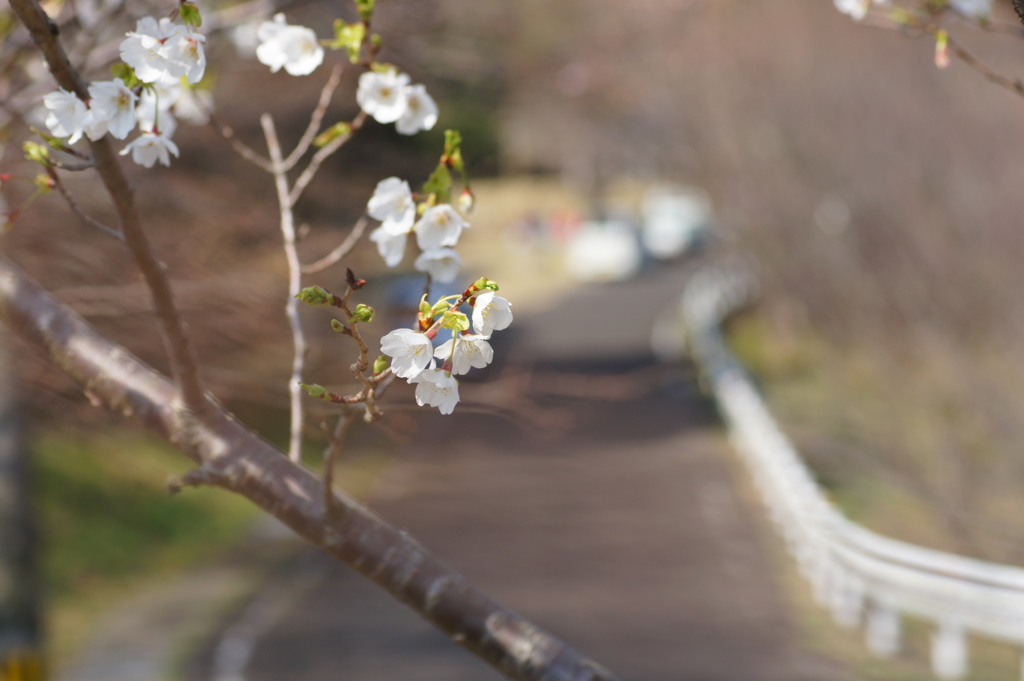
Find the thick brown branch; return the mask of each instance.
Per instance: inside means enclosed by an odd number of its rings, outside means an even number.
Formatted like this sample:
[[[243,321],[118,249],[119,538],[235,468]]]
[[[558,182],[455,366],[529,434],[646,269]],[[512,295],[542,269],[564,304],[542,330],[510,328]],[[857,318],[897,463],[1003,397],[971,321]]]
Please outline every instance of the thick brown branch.
[[[303,536],[379,584],[439,628],[511,678],[526,681],[613,681],[613,674],[477,590],[405,532],[399,531],[347,496],[335,493],[332,505],[344,512],[325,514],[322,484],[309,470],[295,463],[211,402],[207,417],[199,422],[177,403],[175,386],[123,348],[110,341],[43,290],[6,259],[0,257],[0,318],[24,340],[42,349],[89,393],[93,400],[119,412],[171,442],[203,468],[211,482],[246,497]]]

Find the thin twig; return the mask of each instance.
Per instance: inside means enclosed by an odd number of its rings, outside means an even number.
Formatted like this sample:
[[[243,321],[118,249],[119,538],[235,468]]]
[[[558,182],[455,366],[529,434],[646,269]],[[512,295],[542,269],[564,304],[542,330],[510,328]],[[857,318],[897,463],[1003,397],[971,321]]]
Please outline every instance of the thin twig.
[[[338,456],[342,453],[345,439],[349,429],[354,422],[354,414],[351,408],[347,406],[343,408],[333,432],[328,433],[329,443],[324,452],[324,465],[322,477],[323,491],[323,501],[325,513],[329,515],[333,512],[336,502],[333,489],[333,482],[334,466]],[[329,430],[324,423],[324,429]]]
[[[54,186],[65,199],[71,210],[81,219],[84,224],[95,228],[107,235],[119,241],[124,242],[124,237],[121,233],[86,214],[77,203],[72,195],[60,179],[55,171],[49,174],[54,183]]]
[[[299,313],[299,301],[297,297],[301,289],[301,267],[296,248],[296,235],[292,202],[289,196],[288,183],[280,145],[272,117],[264,112],[260,119],[272,164],[272,170],[280,211],[280,226],[289,273],[288,299],[286,305],[286,313],[291,329],[293,340],[293,354],[292,373],[289,386],[291,413],[291,422],[288,454],[291,461],[300,462],[303,424],[303,390],[300,384],[303,379],[304,363],[307,347]]]
[[[262,169],[271,174],[274,172],[272,162],[261,155],[236,137],[233,129],[229,126],[222,124],[212,110],[204,106],[201,101],[197,99],[199,106],[204,107],[206,113],[210,124],[232,147],[240,156]]]
[[[325,270],[338,262],[350,253],[365,231],[368,224],[368,218],[364,215],[356,223],[350,232],[339,246],[322,258],[308,265],[302,266],[301,271],[305,274],[312,274]]]
[[[70,172],[80,172],[94,168],[95,164],[92,160],[89,160],[74,164],[57,161],[53,161],[53,167]]]
[[[1020,96],[1024,96],[1024,83],[1020,78],[1014,79],[997,72],[958,43],[950,36],[947,43],[949,48],[960,60],[980,74],[987,80]]]
[[[288,157],[284,160],[283,165],[286,171],[291,170],[295,165],[308,150],[316,137],[334,93],[339,85],[344,68],[342,64],[337,64],[333,69],[328,80],[322,89],[318,103],[311,115],[309,124],[301,139]]]
[[[315,176],[324,161],[344,145],[365,122],[367,117],[366,112],[361,111],[352,122],[350,129],[347,133],[339,136],[317,151],[313,156],[309,164],[303,171],[293,185],[289,199],[294,204],[308,186]]]

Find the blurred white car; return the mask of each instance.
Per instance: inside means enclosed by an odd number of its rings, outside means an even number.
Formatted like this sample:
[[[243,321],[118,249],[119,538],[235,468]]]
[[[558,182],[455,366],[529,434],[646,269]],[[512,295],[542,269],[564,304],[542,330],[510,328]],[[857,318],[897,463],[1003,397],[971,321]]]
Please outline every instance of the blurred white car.
[[[675,186],[665,186],[651,189],[644,198],[641,240],[645,252],[655,259],[666,260],[681,256],[697,246],[704,237],[708,229],[710,218],[710,202],[706,194],[698,188]]]
[[[643,258],[636,231],[628,222],[620,220],[584,222],[568,244],[566,259],[566,269],[574,279],[585,282],[606,281],[617,281],[629,278],[639,271]]]

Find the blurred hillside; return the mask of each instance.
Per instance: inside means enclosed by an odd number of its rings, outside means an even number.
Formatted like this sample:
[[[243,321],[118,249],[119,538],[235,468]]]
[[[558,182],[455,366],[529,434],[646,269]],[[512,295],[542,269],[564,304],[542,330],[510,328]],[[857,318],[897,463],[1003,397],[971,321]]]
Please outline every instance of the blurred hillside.
[[[1024,195],[1013,186],[1024,170],[1017,140],[1024,139],[1023,101],[955,61],[947,71],[935,68],[931,40],[857,25],[825,2],[741,0],[619,3],[603,0],[505,3],[444,1],[449,25],[501,66],[473,63],[489,94],[500,77],[500,169],[557,172],[571,185],[598,198],[613,178],[670,179],[705,186],[714,197],[722,240],[757,256],[765,286],[764,305],[744,329],[748,358],[759,364],[768,387],[827,485],[850,513],[883,531],[948,549],[999,560],[1024,560],[1024,547],[1014,526],[1024,465],[1013,447],[1024,434],[1024,363],[1020,361],[1024,313],[1018,292],[1022,268]],[[1019,76],[1024,48],[1009,3],[997,5],[993,32],[952,24],[957,39],[1001,73]]]

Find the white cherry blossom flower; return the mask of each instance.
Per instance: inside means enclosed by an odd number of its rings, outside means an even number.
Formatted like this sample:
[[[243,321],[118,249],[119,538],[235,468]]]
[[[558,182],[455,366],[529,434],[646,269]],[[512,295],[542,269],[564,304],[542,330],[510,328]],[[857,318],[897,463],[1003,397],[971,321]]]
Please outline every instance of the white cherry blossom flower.
[[[395,267],[400,263],[405,253],[408,236],[407,232],[405,233],[393,234],[385,227],[386,222],[370,233],[369,239],[376,243],[378,251],[388,267]]]
[[[45,121],[46,126],[54,136],[67,139],[68,144],[73,144],[81,138],[89,116],[89,111],[85,103],[74,94],[63,89],[59,89],[44,96],[43,101],[47,114]]]
[[[204,46],[205,37],[183,24],[174,22],[168,18],[162,18],[158,22],[151,17],[144,17],[137,22],[136,30],[128,33],[120,45],[120,55],[122,60],[133,68],[139,80],[145,83],[152,83],[167,77],[175,78],[186,77],[190,83],[198,83],[205,73],[206,61]]]
[[[438,249],[443,247],[456,245],[463,229],[470,227],[455,210],[448,204],[439,204],[426,210],[421,218],[414,226],[419,247],[425,251]]]
[[[468,373],[471,368],[484,368],[493,361],[493,349],[486,338],[477,334],[465,334],[452,339],[439,346],[434,352],[434,356],[442,360],[451,360],[451,374],[456,375],[462,375]]]
[[[462,264],[460,257],[454,249],[446,247],[422,252],[415,261],[414,266],[417,271],[429,273],[434,281],[445,284],[453,282],[457,277]]]
[[[437,407],[441,414],[451,414],[459,400],[459,395],[458,391],[459,383],[450,373],[439,369],[424,370],[410,382],[416,383],[415,398],[419,406],[427,405]]]
[[[490,338],[494,330],[503,330],[511,324],[513,317],[508,300],[500,296],[496,295],[494,291],[486,291],[475,297],[472,315],[473,330],[483,338]]]
[[[409,81],[409,75],[393,70],[382,72],[376,72],[372,71],[364,73],[360,76],[356,97],[359,107],[381,124],[393,123],[399,120],[405,113],[407,109],[407,98],[406,91]]]
[[[165,166],[170,166],[170,155],[179,156],[178,146],[165,134],[154,130],[150,132],[144,132],[123,149],[119,154],[124,155],[131,153],[133,161],[147,168],[151,168],[158,161]]]
[[[83,125],[83,131],[88,138],[93,141],[100,139],[108,133],[108,120],[106,116],[94,109],[89,109]]]
[[[283,14],[277,13],[272,21],[265,22],[258,27],[257,34],[259,44],[256,49],[257,60],[270,67],[272,72],[276,72],[283,67],[288,74],[295,76],[309,75],[323,62],[324,52],[313,30],[303,26],[287,24]]]
[[[395,375],[401,378],[412,379],[428,368],[433,368],[433,360],[432,356],[433,348],[431,341],[425,334],[404,328],[392,331],[381,338],[381,352],[386,355],[392,357],[391,368]]]
[[[416,216],[416,207],[409,184],[395,176],[383,180],[378,183],[372,196],[367,205],[367,213],[375,219],[384,221],[383,226],[388,233],[395,235],[408,233],[412,227]]]
[[[431,130],[438,120],[438,107],[423,85],[418,84],[405,87],[406,110],[396,122],[396,129],[400,134],[412,135],[422,130]]]
[[[866,16],[870,8],[871,0],[833,0],[835,7],[842,13],[848,15],[857,21],[863,20]]]
[[[206,66],[206,60],[204,46],[205,36],[185,28],[186,30],[173,33],[164,43],[163,48],[168,64],[168,74],[176,78],[185,77],[189,83],[195,84],[202,80]]]
[[[89,87],[91,113],[95,118],[105,120],[105,126],[112,136],[118,139],[125,139],[136,125],[135,107],[139,97],[127,87],[120,78],[109,81],[94,82]]]

